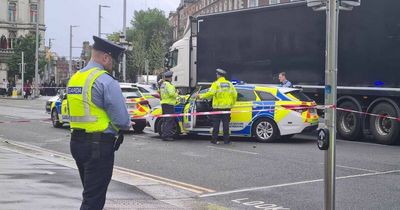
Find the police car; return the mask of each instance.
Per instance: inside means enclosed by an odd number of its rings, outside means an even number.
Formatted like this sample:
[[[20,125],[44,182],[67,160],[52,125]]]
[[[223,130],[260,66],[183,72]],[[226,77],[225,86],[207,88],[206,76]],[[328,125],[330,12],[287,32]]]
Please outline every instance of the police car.
[[[315,103],[298,89],[291,88],[248,85],[234,85],[238,93],[237,101],[232,109],[230,126],[231,136],[253,137],[262,142],[271,142],[280,138],[289,138],[296,134],[306,131],[311,131],[317,129],[319,117],[315,108]],[[176,122],[174,128],[176,136],[183,133],[190,134],[196,134],[211,135],[210,131],[212,126],[212,115],[190,115],[186,116],[176,117]],[[200,91],[195,91],[184,101],[177,104],[175,108],[175,113],[180,113],[187,114],[212,111],[211,101],[205,100],[196,100],[195,96],[197,92],[204,93],[207,89]],[[162,113],[161,108],[155,108],[147,119],[153,132],[159,133],[161,124],[162,118],[156,116]]]
[[[125,98],[126,104],[128,111],[129,115],[131,116],[132,120],[136,124],[132,127],[135,132],[142,132],[147,125],[146,119],[133,119],[137,117],[145,116],[150,110],[149,103],[143,96],[140,92],[138,88],[135,87],[130,84],[126,83],[125,84],[121,83],[120,85],[122,93]],[[67,100],[67,93],[61,93],[59,97],[56,101],[52,102],[50,109],[51,118],[53,127],[57,128],[62,127],[64,123],[69,123],[69,112]]]

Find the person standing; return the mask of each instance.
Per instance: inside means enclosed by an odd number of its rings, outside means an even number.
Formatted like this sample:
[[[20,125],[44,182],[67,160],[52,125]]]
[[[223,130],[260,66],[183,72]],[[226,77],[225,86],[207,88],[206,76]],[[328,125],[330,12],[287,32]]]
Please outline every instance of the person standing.
[[[80,210],[99,210],[103,209],[105,202],[107,189],[112,177],[114,162],[114,153],[119,147],[123,136],[116,137],[123,130],[129,130],[131,123],[122,92],[118,82],[111,76],[112,72],[113,59],[118,61],[124,50],[124,48],[99,37],[93,36],[94,41],[91,58],[86,67],[76,72],[69,81],[67,89],[70,120],[71,136],[70,147],[71,153],[76,162],[83,187],[83,198]]]
[[[31,94],[31,85],[29,80],[27,80],[23,87],[24,95],[24,99],[28,99]]]
[[[206,93],[202,94],[196,96],[197,98],[202,99],[212,98],[212,103],[213,111],[230,111],[236,102],[237,98],[237,92],[235,88],[232,83],[225,79],[226,71],[220,69],[216,69],[217,81],[213,82],[210,88]],[[220,124],[222,121],[223,129],[223,139],[225,144],[230,144],[230,133],[229,129],[230,117],[230,113],[226,114],[219,114],[213,115],[213,119],[212,138],[211,143],[218,144],[218,137]]]
[[[171,84],[173,73],[172,71],[168,71],[164,73],[164,78],[160,86],[161,104],[162,110],[162,114],[174,114],[175,112],[175,106],[177,99],[179,95],[174,85]],[[175,118],[173,117],[164,117],[162,120],[161,126],[160,133],[161,136],[164,141],[172,141],[174,135],[176,131],[174,128],[174,124],[176,127]]]
[[[293,86],[291,82],[286,79],[286,72],[282,72],[280,73],[278,79],[279,77],[280,85],[278,86],[283,87],[288,87],[292,88]]]
[[[3,79],[2,87],[4,92],[3,93],[5,97],[7,95],[8,87],[8,81],[5,79]]]

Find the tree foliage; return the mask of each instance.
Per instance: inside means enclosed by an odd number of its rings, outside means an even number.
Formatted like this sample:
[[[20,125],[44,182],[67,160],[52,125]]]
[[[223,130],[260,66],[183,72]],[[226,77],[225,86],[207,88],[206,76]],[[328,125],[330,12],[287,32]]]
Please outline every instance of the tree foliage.
[[[9,74],[10,77],[14,77],[16,75],[20,75],[20,68],[19,64],[21,63],[21,53],[24,52],[25,72],[24,79],[32,81],[35,73],[35,55],[36,43],[36,39],[34,35],[26,35],[28,36],[18,38],[18,39],[15,43],[14,48],[14,52],[10,58],[7,63],[10,69]],[[41,74],[46,64],[45,56],[40,54],[39,55],[39,74]]]
[[[169,37],[171,28],[163,11],[155,8],[155,9],[142,10],[134,12],[134,16],[131,22],[131,26],[127,31],[127,41],[132,42],[132,51],[127,54],[127,71],[131,77],[134,75],[145,74],[145,60],[149,60],[149,70],[151,75],[156,69],[159,69],[163,67],[163,61],[165,53],[167,50],[167,43],[169,43]]]

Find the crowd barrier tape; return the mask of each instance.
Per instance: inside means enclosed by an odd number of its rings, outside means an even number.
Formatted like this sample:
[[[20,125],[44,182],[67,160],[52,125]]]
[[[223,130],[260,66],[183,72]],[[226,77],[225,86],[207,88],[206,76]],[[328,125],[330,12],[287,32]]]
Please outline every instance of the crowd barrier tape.
[[[175,117],[196,116],[212,115],[227,114],[238,113],[261,112],[269,112],[279,110],[296,110],[313,109],[317,109],[321,110],[326,109],[335,109],[338,111],[340,111],[376,117],[384,119],[388,119],[395,120],[400,122],[400,117],[389,116],[365,112],[337,107],[334,105],[315,105],[313,106],[303,106],[293,107],[287,108],[279,106],[278,108],[274,108],[254,110],[244,110],[222,111],[196,112],[190,113],[165,114],[161,114],[157,115],[147,114],[143,116],[135,116],[131,117],[132,120],[141,119],[146,119],[152,117],[162,118],[169,117]],[[25,120],[27,119],[8,121],[0,121],[0,124],[17,123],[25,123],[37,121],[50,121],[52,120],[47,118],[45,119],[33,119]],[[263,106],[256,106],[259,107],[273,107],[273,105],[265,105]],[[252,106],[240,106],[243,107],[254,107]]]

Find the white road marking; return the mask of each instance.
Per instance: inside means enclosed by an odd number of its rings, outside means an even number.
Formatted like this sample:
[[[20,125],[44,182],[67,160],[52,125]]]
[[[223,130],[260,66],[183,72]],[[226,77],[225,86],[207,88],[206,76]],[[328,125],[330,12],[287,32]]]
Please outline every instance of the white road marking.
[[[243,192],[253,191],[270,189],[284,187],[312,183],[321,182],[324,180],[322,179],[315,179],[317,180],[312,180],[296,182],[274,185],[259,187],[247,188],[235,190],[221,192],[205,194],[198,196],[201,197],[211,197],[216,196],[225,195]],[[400,171],[400,170],[390,170],[392,171],[379,172],[360,174],[346,176],[338,177],[337,176],[336,180],[340,180],[344,179],[360,177],[372,176],[388,174],[395,173],[399,173]]]
[[[367,169],[354,167],[349,166],[341,165],[336,164],[336,167],[350,169],[369,172],[375,173],[380,172],[382,171],[380,171]],[[324,165],[324,163],[319,163],[322,165]]]
[[[257,153],[246,151],[231,149],[219,147],[212,146],[208,146],[206,147],[217,149],[228,151],[241,153],[255,155],[259,155],[259,153]]]

